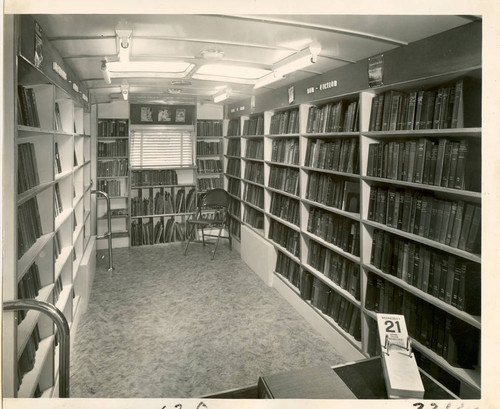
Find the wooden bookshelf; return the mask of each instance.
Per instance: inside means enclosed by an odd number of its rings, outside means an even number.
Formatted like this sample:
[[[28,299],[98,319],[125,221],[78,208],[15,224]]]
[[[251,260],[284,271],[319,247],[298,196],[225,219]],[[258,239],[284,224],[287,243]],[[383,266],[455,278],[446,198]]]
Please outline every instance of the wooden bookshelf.
[[[330,339],[337,339],[335,333],[357,351],[360,357],[377,354],[375,312],[403,313],[419,356],[417,362],[428,372],[444,374],[441,381],[460,397],[479,397],[481,389],[480,348],[481,315],[477,308],[467,307],[468,299],[473,298],[475,306],[481,303],[479,295],[481,262],[479,235],[481,200],[480,184],[481,136],[480,111],[462,115],[462,109],[479,109],[477,89],[457,100],[455,112],[450,94],[459,92],[460,83],[469,79],[480,89],[481,67],[466,61],[462,68],[443,65],[440,72],[419,75],[375,89],[351,83],[352,90],[342,88],[341,94],[315,100],[314,95],[301,97],[301,104],[285,108],[280,96],[276,97],[278,109],[269,108],[272,95],[262,99],[264,111],[248,117],[233,115],[229,120],[240,125],[241,151],[225,151],[228,162],[225,176],[233,188],[240,182],[233,173],[237,163],[241,163],[241,184],[242,222],[254,235],[245,234],[253,243],[259,241],[273,244],[277,265],[261,266],[257,272],[267,284],[271,283],[312,323]],[[424,213],[426,230],[403,230],[398,223],[402,206],[394,213],[395,191],[400,201],[405,191],[424,196],[428,213]],[[410,116],[415,123],[417,105],[410,109],[410,97],[424,91],[440,96],[444,107],[428,106],[428,112],[438,116],[429,129],[415,129],[415,125],[406,125]],[[403,178],[403,152],[408,163],[412,141],[426,148],[420,160],[421,177]],[[374,265],[374,256],[386,246],[381,237],[401,247],[401,261],[387,250],[394,260],[385,260],[385,269]],[[375,129],[377,106],[386,95],[398,102],[394,109],[387,111],[385,131]],[[388,220],[378,220],[371,215],[370,192],[385,192],[392,202],[382,202],[379,209]],[[415,275],[410,279],[401,275],[410,265],[408,261],[403,262],[404,248],[416,248],[419,253]],[[245,135],[244,124],[250,117],[264,115],[264,135]],[[256,182],[255,177],[261,158],[255,156],[257,142],[263,139],[264,184]],[[447,241],[441,229],[450,224],[460,226],[454,244]],[[434,274],[448,278],[438,285],[438,293],[445,284],[450,292],[445,298],[435,293]],[[375,145],[379,146],[383,173],[376,174],[373,169]],[[263,207],[247,194],[249,189],[264,189]],[[476,233],[461,233],[467,206],[470,227],[475,223]],[[462,219],[452,218],[450,209],[463,205]],[[417,307],[426,329],[414,327]],[[441,183],[435,166],[454,181]],[[380,298],[374,307],[371,300],[374,282]],[[443,349],[441,341],[457,347],[457,354]],[[460,336],[472,340],[470,348],[460,345]],[[476,108],[466,108],[469,97],[476,98]],[[289,187],[295,171],[297,175],[297,189]],[[438,148],[450,156],[446,165],[444,156],[437,157]],[[343,303],[346,312],[335,310],[334,302]],[[294,248],[288,239],[296,234],[299,239]],[[242,242],[242,258],[246,259],[245,249],[251,244]],[[464,182],[461,178],[471,173],[475,177]],[[264,223],[259,225],[255,221],[262,213]],[[280,279],[269,278],[269,271]],[[238,136],[226,137],[228,143]],[[337,232],[343,227],[345,237]],[[455,149],[453,165],[451,147]]]
[[[92,251],[90,220],[91,141],[90,132],[90,112],[86,90],[80,84],[78,93],[67,80],[55,79],[51,61],[62,62],[61,58],[43,33],[44,49],[43,63],[37,67],[16,41],[24,42],[28,37],[32,39],[36,22],[32,16],[9,16],[6,22],[6,35],[13,37],[5,54],[13,66],[4,82],[5,93],[14,108],[6,110],[5,125],[10,130],[3,147],[5,153],[3,197],[7,202],[4,208],[11,216],[3,227],[3,237],[11,237],[12,244],[5,243],[3,250],[4,264],[3,301],[32,298],[54,304],[64,315],[73,334],[83,309],[76,300],[89,299],[89,289],[79,285],[79,280],[88,279],[89,272],[81,264],[82,257]],[[3,323],[3,396],[29,398],[37,396],[57,397],[58,372],[54,358],[58,351],[53,324],[44,314],[31,311],[24,313],[5,313]],[[68,67],[62,66],[70,80],[77,84],[78,80]],[[14,39],[14,32],[21,34]]]

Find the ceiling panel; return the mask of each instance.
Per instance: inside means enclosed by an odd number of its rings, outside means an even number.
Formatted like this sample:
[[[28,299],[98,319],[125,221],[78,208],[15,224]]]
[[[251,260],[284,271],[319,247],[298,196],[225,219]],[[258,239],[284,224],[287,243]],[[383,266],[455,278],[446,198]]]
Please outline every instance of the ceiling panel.
[[[97,39],[79,39],[75,40],[73,39],[52,41],[52,43],[59,51],[62,57],[81,56],[109,56],[116,55],[116,41],[115,36],[111,38]]]

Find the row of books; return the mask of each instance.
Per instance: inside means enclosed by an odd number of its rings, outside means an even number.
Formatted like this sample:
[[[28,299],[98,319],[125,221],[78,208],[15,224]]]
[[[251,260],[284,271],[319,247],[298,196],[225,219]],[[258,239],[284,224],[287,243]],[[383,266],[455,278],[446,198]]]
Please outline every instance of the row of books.
[[[128,119],[98,119],[98,137],[105,137],[114,136],[123,137],[128,136],[129,132],[128,125]]]
[[[210,189],[220,188],[224,188],[224,183],[222,178],[220,177],[207,177],[203,178],[198,178],[197,181],[197,186],[199,191],[212,190]]]
[[[62,251],[62,247],[60,235],[60,230],[59,230],[55,232],[54,239],[54,259],[56,259],[57,260],[60,255]]]
[[[232,156],[240,156],[241,154],[241,141],[238,139],[230,139],[228,140],[227,151],[227,155]]]
[[[299,133],[299,108],[277,112],[271,117],[270,130],[270,134],[284,134]]]
[[[360,299],[360,266],[337,253],[316,242],[311,240],[309,245],[309,249],[307,261],[309,265],[319,271],[358,300]]]
[[[299,165],[299,142],[297,138],[287,138],[285,139],[282,138],[278,139],[273,139],[272,144],[271,161],[276,162],[282,163],[286,164]]]
[[[18,299],[34,299],[37,297],[42,286],[41,284],[40,275],[39,269],[37,264],[33,263],[23,276],[22,279],[18,282],[17,291],[18,291],[17,296]],[[20,310],[16,313],[18,314],[18,319],[17,323],[20,324],[27,314],[27,310]]]
[[[268,186],[295,195],[299,196],[299,183],[300,175],[298,169],[286,167],[278,166],[271,165],[269,175]]]
[[[244,200],[262,209],[264,208],[264,189],[261,187],[249,184],[245,184],[244,195]]]
[[[305,166],[310,167],[335,171],[358,174],[359,172],[359,142],[357,138],[347,138],[345,139],[328,140],[324,139],[308,139],[307,143],[305,159]]]
[[[154,197],[131,197],[131,213],[132,217],[137,216],[168,214],[192,212],[195,210],[196,202],[196,196],[195,189],[193,188],[189,190],[186,198],[185,189],[180,189],[175,193],[173,191],[157,192]]]
[[[241,174],[241,169],[240,160],[238,159],[229,158],[227,162],[226,173],[232,176],[238,177],[239,178]]]
[[[465,190],[480,191],[481,179],[481,145],[465,139],[458,141],[454,141],[443,138],[436,141],[425,138],[421,138],[417,140],[396,141],[375,143],[369,145],[367,171],[367,175],[377,177]]]
[[[307,231],[338,247],[347,252],[356,256],[360,255],[360,222],[330,212],[316,207],[310,207]]]
[[[202,141],[198,140],[196,145],[196,149],[197,155],[218,155],[222,154],[222,146],[221,142],[212,141],[212,142],[205,141],[201,140]]]
[[[347,102],[349,101],[340,100],[340,101],[326,104],[321,107],[313,106],[309,108],[306,132],[309,133],[347,132],[356,132],[358,129],[358,118],[359,116],[358,101]]]
[[[246,144],[246,149],[245,156],[246,158],[263,160],[264,158],[264,141],[261,139],[256,140],[254,139],[247,139]]]
[[[278,251],[276,264],[275,271],[280,274],[284,277],[296,288],[300,288],[301,270],[300,265],[280,251]]]
[[[131,173],[131,180],[132,186],[137,187],[146,186],[153,186],[178,185],[178,176],[176,171],[171,169],[160,169],[158,170],[133,170]]]
[[[37,108],[35,92],[33,88],[23,87],[22,85],[18,85],[18,97],[17,101],[18,105],[18,123],[22,125],[33,127],[40,127],[40,122]]]
[[[467,126],[481,126],[480,111],[477,107],[481,105],[481,87],[480,82],[462,78],[450,86],[442,86],[436,89],[413,91],[408,93],[392,90],[374,97],[372,103],[369,126],[369,131],[383,131],[406,130],[460,128]],[[479,112],[478,116],[475,111]]]
[[[271,196],[270,207],[270,213],[284,220],[299,226],[300,220],[300,203],[298,200],[291,197],[272,192]]]
[[[18,359],[17,364],[17,382],[18,390],[22,382],[23,377],[34,368],[35,364],[36,353],[38,349],[41,339],[38,324],[36,324],[29,338],[23,351]]]
[[[54,164],[55,174],[59,174],[62,173],[62,168],[61,161],[60,157],[59,150],[58,142],[55,142],[54,147]],[[76,158],[76,153],[75,156]]]
[[[463,250],[474,253],[479,253],[481,245],[481,206],[473,203],[467,203],[461,200],[454,201],[437,199],[431,195],[408,189],[397,189],[372,186],[370,191],[368,213],[368,219],[403,231],[417,235]]]
[[[35,147],[33,143],[22,143],[18,145],[18,193],[22,193],[40,184]]]
[[[197,158],[196,160],[197,168],[198,173],[221,173],[223,172],[223,168],[222,163],[220,159],[201,159]]]
[[[261,212],[249,206],[245,206],[244,218],[244,222],[248,224],[252,227],[256,229],[263,229],[264,227],[264,214]]]
[[[240,122],[238,118],[234,119],[229,120],[228,127],[227,136],[240,136],[241,134]]]
[[[54,193],[55,191],[54,200],[54,207],[55,215],[56,217],[63,212],[63,204],[61,196],[59,183],[54,184]]]
[[[352,336],[359,341],[361,340],[361,313],[359,308],[338,293],[332,290],[329,286],[313,275],[303,270],[301,279],[300,294],[304,300],[310,300],[312,305],[319,309],[322,313],[331,317],[344,331]]]
[[[228,207],[228,212],[232,215],[237,218],[240,218],[241,212],[241,206],[239,200],[233,199],[235,198],[230,198],[229,204]]]
[[[257,183],[262,184],[264,184],[264,164],[261,162],[255,162],[247,161],[246,163],[245,170],[244,179]]]
[[[33,197],[25,202],[18,206],[18,212],[17,216],[18,220],[18,240],[17,249],[18,259],[20,259],[24,253],[26,253],[43,233],[37,197]]]
[[[101,158],[102,157],[128,156],[128,140],[116,140],[112,142],[106,142],[98,141],[97,152],[97,157]]]
[[[300,233],[279,222],[274,219],[271,219],[270,224],[268,238],[272,240],[283,247],[296,257],[299,257],[300,251]]]
[[[228,181],[228,192],[233,195],[237,197],[240,197],[241,189],[241,184],[239,180],[237,179],[229,178]]]
[[[309,176],[306,191],[306,198],[315,202],[349,212],[355,213],[359,213],[359,201],[360,197],[359,188],[359,183],[348,181],[333,175],[326,174],[315,172],[311,172]]]
[[[245,136],[248,135],[263,135],[264,133],[264,119],[263,115],[258,115],[260,116],[249,118],[250,119],[245,119],[243,125],[243,134],[241,134]]]
[[[469,369],[478,364],[478,351],[480,343],[480,330],[434,306],[405,291],[392,283],[374,275],[368,275],[365,305],[367,309],[379,312],[391,313],[404,315],[409,335],[426,347],[445,359],[451,365]]]
[[[231,234],[232,237],[235,237],[240,238],[241,236],[241,224],[240,222],[230,218],[231,221],[229,227]]]
[[[97,176],[100,177],[128,176],[128,159],[113,159],[111,160],[102,160],[97,162]]]
[[[153,221],[151,220],[147,222],[133,221],[131,224],[131,245],[134,246],[147,245],[183,241],[185,236],[185,224],[177,221],[173,218],[169,218],[165,225],[163,220],[158,220],[153,227]]]
[[[412,242],[393,235],[388,232],[376,229],[373,234],[370,262],[372,265],[386,273],[397,277],[409,284],[455,307],[472,315],[481,315],[481,281],[480,264],[466,261],[456,256],[438,251],[422,244]]]
[[[59,297],[61,293],[63,290],[62,276],[60,275],[57,279],[54,286],[53,293],[53,304],[55,305],[59,299]],[[76,253],[72,253],[75,255],[76,255]]]
[[[223,122],[219,120],[197,120],[197,136],[223,136]]]
[[[110,179],[112,180],[97,180],[97,190],[102,191],[113,197],[116,196],[122,196],[122,191],[121,186],[122,184],[120,180],[114,180]],[[124,195],[128,193],[125,190]]]

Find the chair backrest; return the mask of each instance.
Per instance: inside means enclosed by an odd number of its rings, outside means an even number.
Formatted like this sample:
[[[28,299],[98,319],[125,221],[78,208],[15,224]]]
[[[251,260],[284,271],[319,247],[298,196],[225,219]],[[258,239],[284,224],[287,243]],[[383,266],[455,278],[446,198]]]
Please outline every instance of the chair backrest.
[[[227,208],[229,204],[230,197],[226,190],[220,188],[216,188],[208,191],[204,196],[202,202],[202,206],[219,206]]]

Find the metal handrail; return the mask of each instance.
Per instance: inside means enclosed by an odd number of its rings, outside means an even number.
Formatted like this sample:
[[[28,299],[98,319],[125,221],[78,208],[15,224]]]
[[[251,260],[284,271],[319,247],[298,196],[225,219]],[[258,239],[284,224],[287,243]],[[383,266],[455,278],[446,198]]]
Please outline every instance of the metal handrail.
[[[59,355],[59,374],[60,378],[59,383],[59,398],[69,398],[70,390],[69,378],[70,376],[70,329],[66,318],[62,312],[53,305],[47,302],[34,299],[18,299],[20,300],[7,301],[3,303],[3,311],[29,310],[32,309],[47,314],[52,320],[56,324],[59,335],[59,346],[60,350]]]
[[[107,216],[108,228],[107,232],[102,235],[96,237],[99,239],[102,238],[108,238],[108,260],[109,264],[108,267],[108,271],[114,270],[113,264],[112,247],[112,243],[111,220],[111,207],[109,195],[105,192],[98,190],[91,190],[91,193],[103,196],[106,200],[107,208]]]

